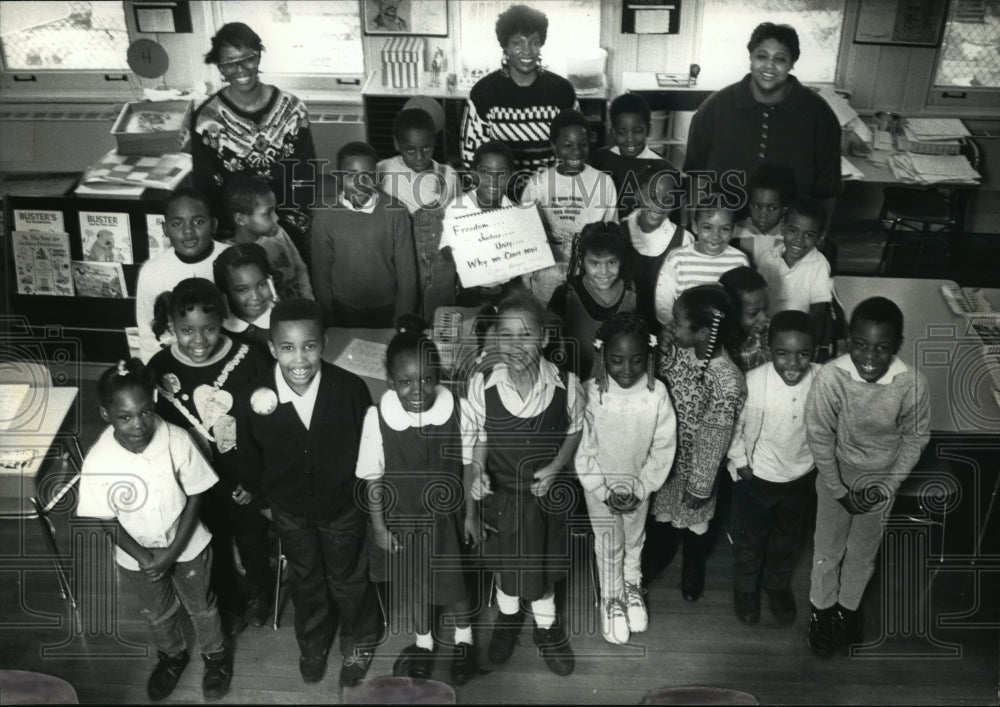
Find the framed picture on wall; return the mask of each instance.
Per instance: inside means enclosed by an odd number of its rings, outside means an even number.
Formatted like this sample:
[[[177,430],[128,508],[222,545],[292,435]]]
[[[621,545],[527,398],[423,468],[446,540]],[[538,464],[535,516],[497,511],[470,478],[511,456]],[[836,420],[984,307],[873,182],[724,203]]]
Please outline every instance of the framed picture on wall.
[[[860,0],[854,42],[860,44],[877,44],[934,47],[940,46],[945,22],[948,0]]]
[[[364,31],[366,35],[395,35],[448,36],[447,0],[361,0],[363,15]]]

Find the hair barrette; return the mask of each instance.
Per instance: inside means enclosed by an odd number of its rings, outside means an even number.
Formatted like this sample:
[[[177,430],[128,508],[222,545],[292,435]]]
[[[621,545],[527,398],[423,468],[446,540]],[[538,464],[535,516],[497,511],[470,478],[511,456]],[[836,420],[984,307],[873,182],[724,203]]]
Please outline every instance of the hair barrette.
[[[602,350],[604,344],[603,340],[599,339],[600,338],[595,338],[593,344],[594,349],[598,351]]]
[[[127,362],[123,359],[118,362],[117,367],[117,375],[124,376],[128,375]]]
[[[654,334],[650,334],[648,341],[649,346],[654,348],[658,346],[658,337]]]

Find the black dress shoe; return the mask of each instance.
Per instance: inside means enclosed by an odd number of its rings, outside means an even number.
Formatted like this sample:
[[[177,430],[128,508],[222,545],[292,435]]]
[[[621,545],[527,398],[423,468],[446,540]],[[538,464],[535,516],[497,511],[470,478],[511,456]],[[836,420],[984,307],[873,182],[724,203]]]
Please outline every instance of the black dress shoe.
[[[825,609],[818,609],[811,605],[811,617],[808,635],[808,642],[813,652],[819,657],[828,658],[835,654],[837,646],[836,607],[832,607]]]
[[[500,612],[495,622],[489,646],[489,660],[495,664],[502,664],[507,662],[511,656],[523,623],[523,616],[520,610],[517,614],[510,615]]]
[[[171,694],[174,690],[184,669],[190,660],[189,652],[185,649],[180,653],[172,656],[162,651],[158,652],[159,660],[147,684],[147,693],[151,701],[162,700]]]
[[[774,617],[779,625],[784,626],[790,625],[795,621],[797,614],[797,609],[793,594],[790,590],[767,590],[770,609]]]
[[[319,655],[311,656],[301,655],[299,665],[301,675],[305,683],[315,683],[320,681],[324,676],[327,664],[327,655],[325,652]]]
[[[451,666],[451,674],[452,680],[455,684],[460,686],[465,684],[472,678],[478,675],[485,674],[489,672],[481,669],[478,663],[474,646],[467,644],[461,643],[456,646],[456,653]]]
[[[734,589],[734,606],[735,612],[740,621],[749,626],[757,624],[760,619],[760,593],[755,591],[753,592],[742,592]]]
[[[339,678],[340,685],[343,687],[361,680],[366,676],[371,664],[373,657],[373,651],[356,648],[354,652],[344,658]]]
[[[202,684],[204,698],[211,700],[219,699],[227,694],[229,690],[233,672],[233,662],[231,653],[224,649],[214,654],[203,656],[205,667]]]
[[[863,643],[863,617],[860,609],[851,611],[838,603],[835,607],[835,630],[837,647],[847,647]]]
[[[556,625],[548,629],[534,628],[533,639],[548,667],[551,671],[559,675],[564,676],[571,674],[575,668],[575,658],[563,628]]]
[[[413,644],[403,649],[393,666],[393,676],[398,677],[407,677],[423,679],[429,679],[433,671],[433,651],[432,651]]]

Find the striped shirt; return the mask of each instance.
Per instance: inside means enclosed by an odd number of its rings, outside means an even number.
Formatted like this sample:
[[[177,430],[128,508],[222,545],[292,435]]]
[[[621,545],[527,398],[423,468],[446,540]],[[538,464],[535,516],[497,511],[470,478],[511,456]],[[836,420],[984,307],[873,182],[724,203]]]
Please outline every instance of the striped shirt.
[[[673,250],[665,260],[657,281],[655,296],[656,317],[661,324],[666,324],[673,319],[672,308],[678,296],[686,290],[698,285],[716,283],[723,274],[734,268],[749,265],[746,255],[732,246],[727,246],[723,253],[716,256],[709,256],[698,252],[693,244]]]
[[[482,78],[471,90],[463,119],[462,138],[462,158],[466,166],[470,168],[475,150],[482,144],[491,140],[499,140],[508,144],[514,154],[516,170],[532,170],[549,165],[553,158],[549,135],[551,122],[561,110],[577,107],[575,91],[567,79],[547,71],[540,72],[529,86],[519,86],[509,77],[498,70]]]

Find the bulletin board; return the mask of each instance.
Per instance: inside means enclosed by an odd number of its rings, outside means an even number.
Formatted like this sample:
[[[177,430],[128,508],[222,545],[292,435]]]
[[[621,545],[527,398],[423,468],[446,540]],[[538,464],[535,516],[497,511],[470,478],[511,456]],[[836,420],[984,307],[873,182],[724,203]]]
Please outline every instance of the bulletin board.
[[[140,265],[164,243],[158,217],[164,210],[163,200],[130,200],[65,197],[34,197],[9,195],[4,198],[4,275],[8,313],[26,317],[34,330],[53,325],[63,326],[65,334],[79,339],[84,359],[90,361],[114,361],[128,354],[124,328],[135,325],[135,286]],[[28,242],[40,261],[50,260],[54,270],[62,270],[62,255],[56,245],[60,227],[68,238],[68,260],[81,266],[69,275],[83,285],[79,292],[74,284],[70,294],[63,275],[56,290],[23,266]],[[124,292],[119,292],[116,275],[104,281],[115,297],[102,296],[103,289],[95,288],[89,270],[119,272],[114,259],[129,260],[120,264]],[[43,232],[29,239],[14,232],[34,224]],[[109,231],[110,246],[97,243],[96,232]]]

